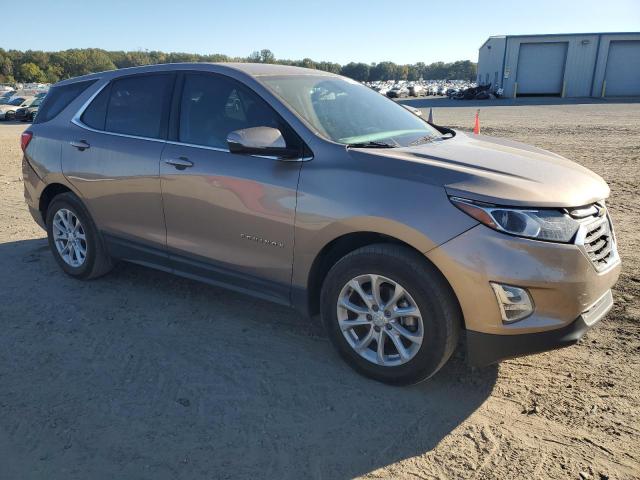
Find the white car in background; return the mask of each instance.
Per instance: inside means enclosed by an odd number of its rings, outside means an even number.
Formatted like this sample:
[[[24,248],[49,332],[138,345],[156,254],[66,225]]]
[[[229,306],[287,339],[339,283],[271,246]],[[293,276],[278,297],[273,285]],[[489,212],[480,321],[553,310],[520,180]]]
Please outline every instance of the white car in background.
[[[0,120],[11,120],[15,115],[16,110],[23,107],[27,106],[33,101],[34,97],[13,97],[0,103]]]

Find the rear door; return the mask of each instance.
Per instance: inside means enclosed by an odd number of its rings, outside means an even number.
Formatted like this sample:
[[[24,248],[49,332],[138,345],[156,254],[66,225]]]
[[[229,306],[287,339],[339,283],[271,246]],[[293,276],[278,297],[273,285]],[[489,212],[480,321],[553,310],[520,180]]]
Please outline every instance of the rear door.
[[[168,113],[175,75],[171,73],[144,74],[121,77],[104,86],[82,114],[76,117],[70,127],[68,141],[63,144],[63,171],[71,183],[80,191],[99,229],[103,231],[109,242],[124,247],[134,247],[133,251],[113,252],[125,258],[144,260],[143,254],[149,252],[148,247],[156,248],[158,253],[165,256],[165,232],[160,188],[159,167],[160,156],[165,143],[167,129]]]
[[[175,139],[167,143],[160,165],[169,254],[175,269],[191,276],[253,292],[275,301],[288,302],[292,267],[296,194],[301,162],[288,162],[229,152],[226,141],[229,132],[243,128],[263,126],[280,128],[289,147],[301,145],[297,137],[266,102],[245,85],[224,75],[192,72],[183,74],[177,108]]]

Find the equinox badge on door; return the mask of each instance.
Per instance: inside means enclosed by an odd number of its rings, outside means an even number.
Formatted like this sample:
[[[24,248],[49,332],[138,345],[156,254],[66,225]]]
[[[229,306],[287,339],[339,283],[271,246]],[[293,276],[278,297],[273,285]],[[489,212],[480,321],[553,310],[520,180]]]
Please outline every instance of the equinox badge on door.
[[[284,248],[284,243],[282,242],[271,241],[263,238],[261,237],[241,233],[240,236],[244,239],[256,242],[257,243],[275,247]]]

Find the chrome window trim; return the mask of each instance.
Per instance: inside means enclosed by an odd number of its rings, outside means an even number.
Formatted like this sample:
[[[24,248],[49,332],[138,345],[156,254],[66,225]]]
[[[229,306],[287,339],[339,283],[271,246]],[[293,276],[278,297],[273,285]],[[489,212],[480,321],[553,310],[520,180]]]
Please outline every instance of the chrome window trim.
[[[171,140],[167,140],[166,143],[172,145],[182,146],[221,152],[226,153],[232,153],[229,149],[189,143]],[[313,156],[289,159],[285,159],[274,156],[261,155],[255,154],[249,154],[249,156],[256,158],[261,158],[286,162],[302,162],[312,160]]]
[[[229,149],[222,148],[203,145],[195,144],[184,142],[169,140],[166,141],[167,144],[197,148],[215,151],[222,152],[231,153]]]
[[[151,141],[174,145],[227,153],[231,153],[229,149],[189,143],[177,141],[146,137],[132,135],[95,129],[83,123],[81,118],[87,108],[93,101],[113,80],[109,80],[95,91],[85,102],[71,119],[71,123],[83,129],[96,133],[104,134],[121,137],[135,139]],[[291,159],[281,159],[276,157],[257,155],[249,155],[249,156],[289,162],[305,162],[313,159],[313,156]]]

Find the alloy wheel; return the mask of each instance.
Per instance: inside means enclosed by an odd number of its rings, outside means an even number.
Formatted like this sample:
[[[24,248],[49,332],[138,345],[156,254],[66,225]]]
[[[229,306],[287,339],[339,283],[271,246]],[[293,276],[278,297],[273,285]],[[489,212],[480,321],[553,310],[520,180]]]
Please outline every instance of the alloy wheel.
[[[78,217],[72,211],[63,208],[57,211],[53,218],[52,226],[53,240],[59,255],[67,265],[77,268],[83,265],[86,259],[87,251],[87,243],[85,230]]]
[[[419,351],[424,335],[424,327],[421,313],[415,301],[404,287],[394,280],[375,274],[364,274],[354,278],[345,284],[340,292],[337,303],[337,316],[340,330],[351,347],[362,357],[375,364],[383,366],[398,366],[410,361]]]

